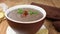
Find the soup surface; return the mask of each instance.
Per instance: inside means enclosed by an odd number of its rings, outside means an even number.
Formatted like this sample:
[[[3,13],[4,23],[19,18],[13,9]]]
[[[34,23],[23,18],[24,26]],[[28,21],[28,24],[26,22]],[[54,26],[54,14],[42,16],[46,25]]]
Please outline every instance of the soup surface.
[[[43,17],[43,14],[39,11],[34,9],[28,8],[22,8],[14,10],[10,12],[9,12],[7,16],[12,19],[17,21],[28,22],[37,20]]]

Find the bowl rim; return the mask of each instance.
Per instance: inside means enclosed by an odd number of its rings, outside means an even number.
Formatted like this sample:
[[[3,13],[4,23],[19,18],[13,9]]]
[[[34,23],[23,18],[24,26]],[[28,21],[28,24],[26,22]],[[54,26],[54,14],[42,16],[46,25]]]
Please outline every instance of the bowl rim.
[[[18,23],[22,23],[27,24],[34,23],[44,20],[44,19],[46,16],[46,12],[43,8],[33,5],[18,5],[14,6],[6,10],[5,14],[6,18],[14,22]],[[13,10],[18,9],[19,8],[30,8],[38,10],[43,14],[43,17],[37,20],[33,21],[26,22],[18,21],[12,19],[7,16],[9,12]]]

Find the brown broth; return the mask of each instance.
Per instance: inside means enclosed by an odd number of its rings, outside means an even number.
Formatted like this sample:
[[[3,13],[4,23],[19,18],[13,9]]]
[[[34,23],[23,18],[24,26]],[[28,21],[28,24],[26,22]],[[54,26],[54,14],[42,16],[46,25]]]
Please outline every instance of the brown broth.
[[[8,17],[14,20],[19,21],[25,22],[34,21],[39,19],[43,17],[43,14],[37,10],[28,8],[23,8],[23,10],[27,10],[28,11],[28,15],[26,17],[22,17],[21,14],[16,13],[19,11],[17,9],[12,11],[8,13]],[[33,10],[31,11],[36,12],[39,14],[34,14],[30,15],[29,12],[29,10]]]

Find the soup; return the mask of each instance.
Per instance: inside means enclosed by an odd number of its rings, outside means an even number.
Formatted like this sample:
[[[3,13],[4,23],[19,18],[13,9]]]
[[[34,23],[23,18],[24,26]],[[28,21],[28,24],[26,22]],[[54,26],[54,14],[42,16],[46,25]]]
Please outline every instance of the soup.
[[[28,8],[20,8],[15,10],[14,10],[8,13],[8,17],[12,19],[17,21],[28,22],[37,20],[43,17],[43,14],[39,11],[34,9]]]

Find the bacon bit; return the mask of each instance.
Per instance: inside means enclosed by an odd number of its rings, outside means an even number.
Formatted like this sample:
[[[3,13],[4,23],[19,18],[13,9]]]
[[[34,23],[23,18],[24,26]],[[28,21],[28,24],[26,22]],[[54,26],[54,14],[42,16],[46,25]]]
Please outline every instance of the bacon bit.
[[[26,12],[25,10],[22,15],[24,17],[26,17],[28,14],[27,10]]]

